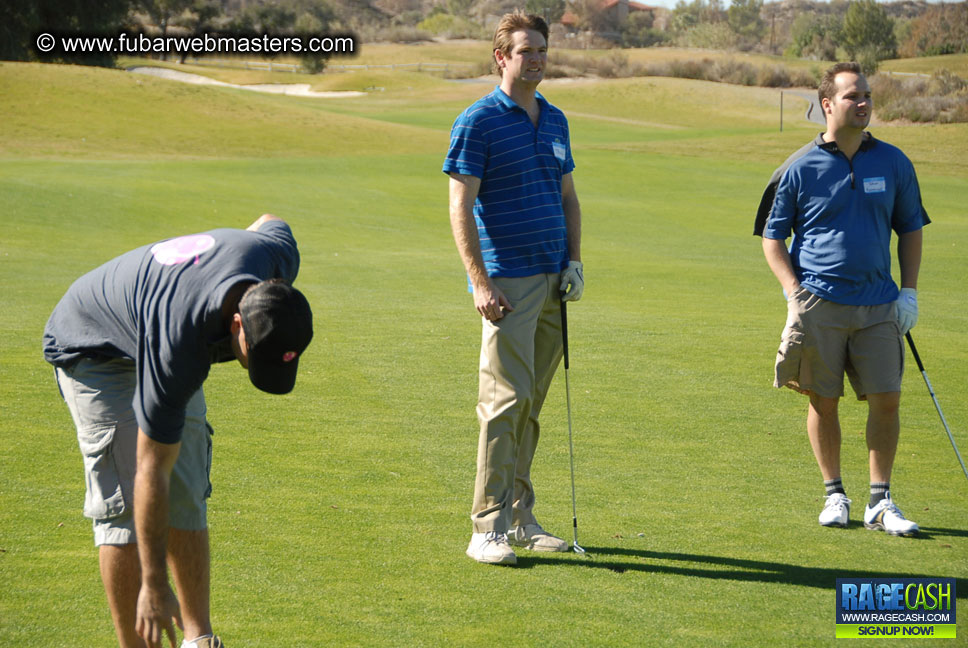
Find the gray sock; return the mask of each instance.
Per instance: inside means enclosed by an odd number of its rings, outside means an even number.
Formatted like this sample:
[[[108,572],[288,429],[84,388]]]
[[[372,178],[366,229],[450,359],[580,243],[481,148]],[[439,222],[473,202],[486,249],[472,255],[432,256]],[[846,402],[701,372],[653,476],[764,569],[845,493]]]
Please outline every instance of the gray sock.
[[[826,495],[829,496],[835,493],[845,494],[845,490],[840,477],[827,481],[824,481],[825,491],[826,489]]]
[[[890,486],[889,482],[872,482],[870,485],[870,496],[869,507],[872,508],[879,502],[887,497],[887,493],[889,490]]]

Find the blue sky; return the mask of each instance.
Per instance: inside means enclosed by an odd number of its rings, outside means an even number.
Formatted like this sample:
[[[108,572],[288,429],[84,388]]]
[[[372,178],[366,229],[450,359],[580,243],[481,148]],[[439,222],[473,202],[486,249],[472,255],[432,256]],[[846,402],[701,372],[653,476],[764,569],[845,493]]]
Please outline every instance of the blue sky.
[[[655,6],[663,6],[671,9],[675,7],[677,0],[636,0],[645,4]],[[723,6],[727,8],[730,4],[730,0],[723,0]],[[941,0],[928,0],[929,3],[934,3]],[[689,2],[692,0],[687,0],[685,1]],[[883,4],[890,4],[888,3],[880,3]]]

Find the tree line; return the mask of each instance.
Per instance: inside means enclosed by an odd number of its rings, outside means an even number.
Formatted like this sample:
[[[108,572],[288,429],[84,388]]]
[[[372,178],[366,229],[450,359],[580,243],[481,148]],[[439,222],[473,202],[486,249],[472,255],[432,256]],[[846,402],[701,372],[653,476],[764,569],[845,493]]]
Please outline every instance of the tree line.
[[[126,30],[158,33],[189,32],[355,33],[363,43],[381,40],[419,40],[437,36],[489,38],[497,17],[518,7],[544,16],[552,26],[554,42],[559,48],[576,35],[590,36],[599,46],[640,47],[665,44],[731,50],[753,50],[821,60],[852,58],[873,70],[882,59],[968,52],[968,2],[929,4],[923,0],[905,0],[883,4],[870,0],[786,0],[768,3],[757,0],[679,0],[674,9],[633,10],[624,16],[603,0],[7,0],[0,7],[0,60],[31,60],[39,57],[32,44],[38,32],[104,34]],[[93,59],[88,57],[70,62],[112,64],[110,54]]]

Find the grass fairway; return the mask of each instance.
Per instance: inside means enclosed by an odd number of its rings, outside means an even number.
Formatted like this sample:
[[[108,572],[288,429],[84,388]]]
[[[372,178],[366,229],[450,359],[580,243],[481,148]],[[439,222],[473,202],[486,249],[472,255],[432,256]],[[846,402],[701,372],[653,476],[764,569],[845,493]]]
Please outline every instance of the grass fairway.
[[[520,553],[519,568],[482,567],[465,557],[476,450],[476,369],[480,331],[448,225],[446,179],[440,170],[454,116],[492,86],[386,74],[383,92],[356,99],[303,99],[199,87],[105,70],[3,63],[0,68],[0,201],[11,215],[0,238],[0,580],[0,645],[107,646],[114,642],[88,523],[80,514],[84,487],[73,427],[39,349],[43,327],[57,300],[78,275],[131,247],[168,236],[223,226],[245,227],[267,210],[290,221],[302,251],[299,284],[313,303],[318,329],[294,394],[276,398],[257,392],[235,364],[214,367],[206,389],[215,439],[211,512],[214,626],[229,646],[431,646],[454,645],[668,646],[834,645],[834,580],[839,577],[958,577],[959,639],[968,638],[968,488],[913,361],[905,377],[901,443],[892,487],[901,506],[924,530],[916,541],[868,532],[859,521],[866,496],[865,406],[847,397],[842,406],[845,483],[856,504],[848,530],[821,529],[816,523],[824,492],[804,431],[804,398],[771,388],[771,370],[786,308],[752,231],[754,211],[770,171],[817,131],[792,108],[779,134],[777,92],[671,79],[547,83],[541,91],[571,115],[578,190],[584,211],[585,298],[570,309],[571,367],[580,540],[592,557]],[[902,146],[918,168],[929,215],[920,285],[921,318],[914,335],[951,428],[968,452],[968,320],[964,307],[968,245],[968,126],[875,126],[875,135]],[[559,372],[542,415],[544,435],[533,470],[544,526],[570,539],[571,508],[563,375]]]

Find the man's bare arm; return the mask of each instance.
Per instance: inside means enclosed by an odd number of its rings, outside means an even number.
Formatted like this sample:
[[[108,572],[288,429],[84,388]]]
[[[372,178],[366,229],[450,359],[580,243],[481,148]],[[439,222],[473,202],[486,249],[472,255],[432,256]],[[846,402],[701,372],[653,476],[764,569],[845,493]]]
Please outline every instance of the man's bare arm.
[[[901,287],[916,289],[917,285],[922,256],[923,230],[919,229],[899,236],[897,250],[901,279]]]
[[[511,304],[488,276],[482,255],[477,227],[473,214],[473,206],[480,187],[480,179],[474,176],[451,173],[449,185],[449,206],[451,226],[457,248],[471,283],[474,295],[475,308],[485,318],[493,321],[503,318],[504,310],[513,311]]]
[[[769,266],[786,293],[788,299],[799,288],[800,284],[795,274],[790,255],[783,240],[764,238],[762,240],[763,251]]]
[[[574,183],[572,174],[568,173],[562,176],[562,205],[566,221],[568,250],[570,261],[581,261],[581,210]]]
[[[180,450],[180,443],[164,444],[154,441],[139,429],[138,436],[134,500],[134,517],[142,575],[142,582],[137,604],[136,630],[150,648],[159,648],[166,632],[170,645],[175,647],[175,634],[173,621],[182,627],[178,603],[169,585],[166,562],[169,521],[169,497],[170,475]]]
[[[258,219],[245,229],[248,231],[257,231],[265,223],[269,221],[282,221],[282,219],[275,216],[271,214],[264,214]]]

